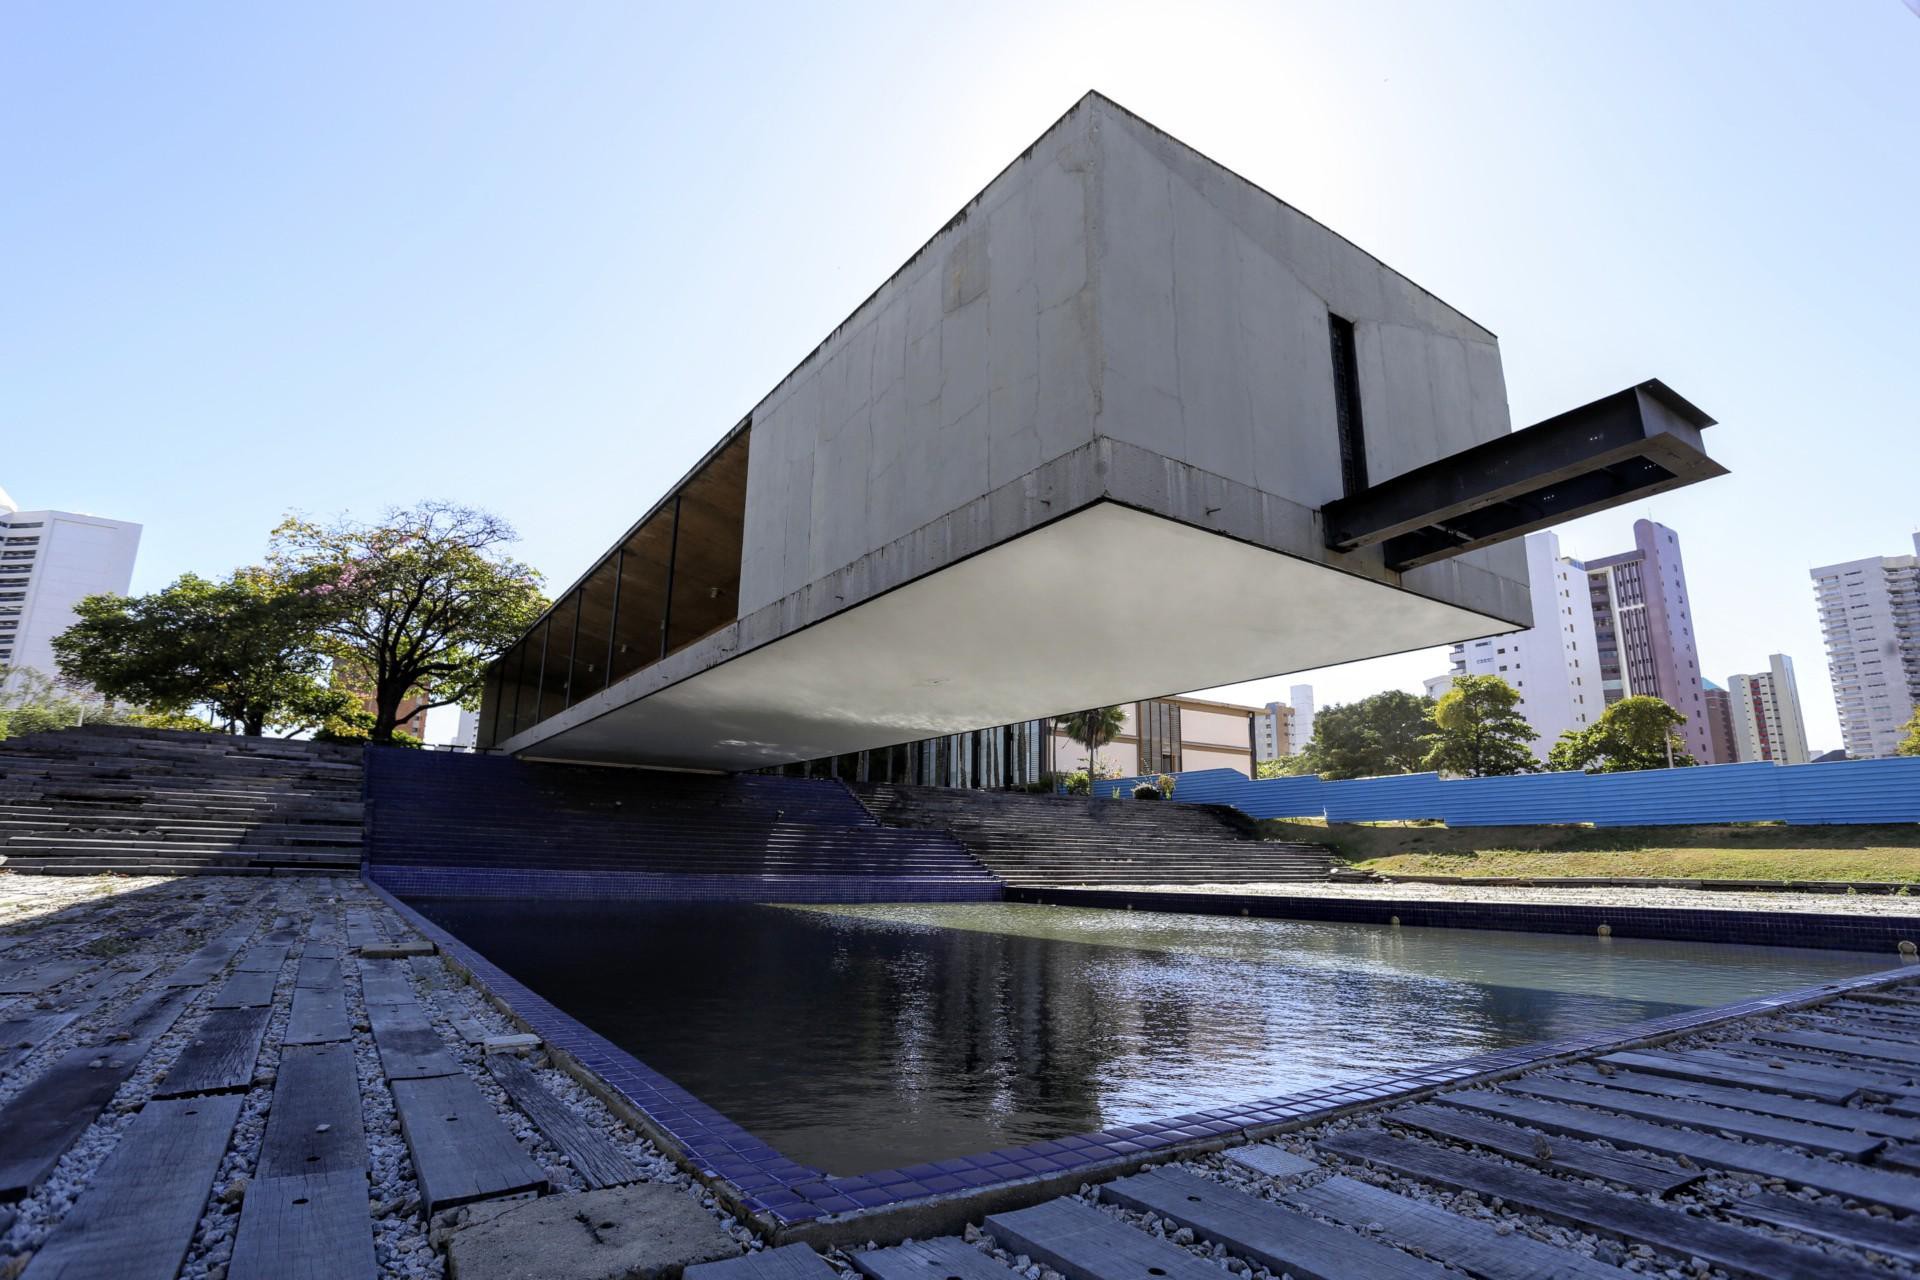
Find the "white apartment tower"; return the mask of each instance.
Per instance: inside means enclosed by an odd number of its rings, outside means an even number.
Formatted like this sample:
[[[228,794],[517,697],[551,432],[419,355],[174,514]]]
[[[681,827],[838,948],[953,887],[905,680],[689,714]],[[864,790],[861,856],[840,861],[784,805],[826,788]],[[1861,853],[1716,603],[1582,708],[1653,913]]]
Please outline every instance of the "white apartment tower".
[[[1292,753],[1299,753],[1312,739],[1316,714],[1314,692],[1312,684],[1297,684],[1290,687],[1289,702],[1292,712],[1291,728],[1293,748]]]
[[[1810,758],[1792,660],[1784,654],[1770,655],[1768,672],[1734,675],[1728,683],[1734,748],[1739,761],[1768,761],[1791,765],[1806,764]]]
[[[1606,697],[1600,679],[1588,571],[1579,561],[1561,555],[1556,534],[1545,531],[1526,536],[1534,628],[1457,645],[1453,649],[1451,677],[1496,674],[1515,687],[1521,697],[1518,709],[1540,736],[1531,745],[1542,760],[1565,731],[1587,728],[1605,711]],[[1428,682],[1430,694],[1442,686],[1439,679]]]
[[[1890,757],[1902,739],[1902,730],[1920,704],[1920,535],[1916,533],[1914,555],[1871,558],[1811,569],[1845,749],[1850,758]]]
[[[0,667],[12,672],[7,682],[17,684],[19,671],[32,670],[50,676],[57,674],[51,641],[75,622],[74,604],[88,595],[127,592],[141,532],[141,525],[65,511],[21,511],[4,490],[0,490]]]

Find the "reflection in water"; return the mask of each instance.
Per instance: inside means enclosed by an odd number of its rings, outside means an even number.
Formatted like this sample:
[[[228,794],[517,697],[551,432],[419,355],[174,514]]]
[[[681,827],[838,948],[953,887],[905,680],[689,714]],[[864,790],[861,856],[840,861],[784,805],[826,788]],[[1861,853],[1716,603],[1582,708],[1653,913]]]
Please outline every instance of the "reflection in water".
[[[995,904],[803,907],[662,904],[563,905],[435,900],[415,904],[537,992],[797,1160],[841,1174],[912,1163],[1198,1110],[1607,1027],[1886,967],[1880,956],[1856,953],[1436,929],[1412,929]]]

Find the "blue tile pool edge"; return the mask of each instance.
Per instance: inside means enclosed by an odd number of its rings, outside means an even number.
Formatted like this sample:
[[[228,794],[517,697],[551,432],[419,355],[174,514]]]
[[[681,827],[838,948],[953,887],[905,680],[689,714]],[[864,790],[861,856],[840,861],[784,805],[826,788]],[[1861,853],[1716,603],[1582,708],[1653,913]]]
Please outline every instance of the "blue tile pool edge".
[[[1553,1041],[1540,1042],[1277,1097],[946,1160],[846,1176],[831,1175],[795,1162],[680,1086],[559,1009],[376,882],[363,883],[432,942],[502,1011],[541,1038],[558,1063],[771,1242],[840,1243],[953,1230],[985,1213],[1027,1204],[1158,1161],[1197,1155],[1303,1127],[1358,1109],[1413,1100],[1438,1090],[1491,1082],[1566,1060],[1662,1041],[1732,1021],[1821,1003],[1846,993],[1920,977],[1918,963]]]

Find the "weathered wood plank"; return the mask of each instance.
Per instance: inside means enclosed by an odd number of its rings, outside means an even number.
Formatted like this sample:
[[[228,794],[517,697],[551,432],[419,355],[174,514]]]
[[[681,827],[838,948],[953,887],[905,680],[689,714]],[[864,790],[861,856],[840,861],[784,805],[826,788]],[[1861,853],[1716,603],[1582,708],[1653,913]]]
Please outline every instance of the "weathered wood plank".
[[[391,1081],[391,1092],[429,1212],[468,1201],[529,1191],[543,1191],[549,1186],[544,1172],[513,1137],[472,1081],[463,1074]]]
[[[315,948],[310,946],[300,960],[296,975],[296,989],[322,989],[339,986],[343,982],[339,958],[332,954],[315,954]]]
[[[201,947],[163,981],[162,985],[177,986],[195,986],[204,984],[220,974],[240,949],[251,931],[251,925],[235,928],[215,937]]]
[[[101,961],[84,959],[34,962],[17,962],[0,968],[0,995],[36,995],[61,984],[99,965]]]
[[[685,1280],[837,1280],[838,1274],[807,1245],[798,1243],[713,1262],[696,1264],[686,1267],[683,1273]]]
[[[409,980],[409,972],[400,962],[361,960],[359,966],[364,1001],[368,1004],[417,1004],[418,1000]]]
[[[462,1074],[463,1068],[448,1053],[439,1033],[431,1026],[419,1005],[370,1005],[366,1006],[368,1018],[379,1054],[383,1073],[388,1080],[413,1079]]]
[[[236,965],[237,970],[243,972],[261,972],[277,974],[283,966],[291,949],[289,945],[268,943],[264,941],[249,948]]]
[[[1920,1045],[1897,1043],[1861,1037],[1812,1031],[1779,1031],[1763,1030],[1752,1033],[1748,1038],[1754,1042],[1823,1050],[1844,1055],[1850,1055],[1920,1067]]]
[[[492,1074],[514,1102],[593,1190],[620,1185],[639,1179],[642,1171],[601,1132],[550,1093],[527,1063],[513,1054],[499,1054],[487,1061]]]
[[[1540,1077],[1510,1081],[1503,1087],[1509,1092],[1606,1110],[1666,1124],[1679,1125],[1709,1133],[1729,1134],[1763,1140],[1854,1160],[1863,1159],[1885,1145],[1882,1137],[1683,1099],[1670,1099],[1567,1080]]]
[[[1264,1144],[1252,1144],[1224,1152],[1224,1159],[1271,1178],[1293,1178],[1319,1170],[1320,1166],[1310,1159],[1295,1155],[1280,1148]]]
[[[1059,1198],[1025,1209],[987,1216],[984,1229],[1009,1250],[1026,1254],[1062,1273],[1069,1280],[1139,1280],[1143,1276],[1163,1276],[1175,1280],[1218,1280],[1218,1269],[1168,1242],[1135,1229],[1083,1203]]]
[[[1908,1173],[1920,1173],[1920,1144],[1891,1143],[1887,1145],[1876,1158],[1876,1164],[1880,1166],[1895,1169]]]
[[[960,1238],[951,1236],[919,1241],[911,1241],[886,1249],[854,1251],[851,1256],[854,1267],[871,1280],[1015,1280],[1011,1270]]]
[[[1856,1107],[1844,1107],[1771,1093],[1737,1089],[1674,1078],[1618,1070],[1607,1076],[1590,1067],[1574,1067],[1563,1073],[1569,1079],[1593,1085],[1669,1098],[1680,1098],[1806,1122],[1906,1139],[1920,1139],[1920,1121]]]
[[[1839,1067],[1831,1055],[1773,1045],[1722,1043],[1714,1058],[1750,1070],[1762,1063],[1768,1070],[1836,1084],[1851,1084],[1861,1089],[1882,1090],[1905,1090],[1914,1088],[1916,1073],[1892,1063],[1880,1062],[1867,1066],[1856,1060]]]
[[[1276,1273],[1289,1273],[1301,1280],[1445,1280],[1445,1269],[1385,1244],[1172,1166],[1129,1176],[1100,1187],[1101,1198],[1141,1212],[1155,1213],[1189,1228],[1202,1239],[1222,1245],[1235,1255],[1261,1263]]]
[[[1774,1193],[1764,1193],[1738,1201],[1728,1207],[1736,1214],[1769,1225],[1796,1230],[1812,1236],[1879,1253],[1912,1263],[1920,1263],[1920,1231],[1909,1221],[1899,1221]]]
[[[137,1001],[125,1022],[129,1040],[67,1050],[17,1093],[0,1112],[0,1201],[16,1200],[40,1184],[69,1147],[96,1118],[187,1003],[189,992],[168,991]]]
[[[256,1059],[273,1010],[266,1007],[215,1009],[207,1014],[153,1096],[162,1098],[245,1089],[251,1087]]]
[[[1700,1164],[1783,1180],[1793,1184],[1852,1197],[1907,1212],[1920,1211],[1920,1181],[1834,1161],[1819,1159],[1752,1143],[1734,1141],[1691,1131],[1491,1091],[1442,1095],[1441,1102],[1499,1115],[1551,1132],[1607,1141],[1618,1147],[1682,1155]]]
[[[1491,1221],[1470,1219],[1346,1176],[1336,1175],[1313,1186],[1288,1189],[1290,1201],[1321,1215],[1362,1230],[1377,1228],[1386,1236],[1412,1246],[1437,1259],[1484,1280],[1631,1280],[1633,1272],[1537,1241],[1519,1233],[1500,1234]]]
[[[277,975],[269,972],[237,971],[222,985],[208,1006],[214,1010],[271,1006],[273,1000],[273,993]]]
[[[1678,1170],[1623,1152],[1607,1150],[1566,1137],[1550,1141],[1537,1134],[1450,1107],[1406,1106],[1384,1114],[1385,1121],[1458,1142],[1481,1147],[1538,1168],[1588,1177],[1597,1177],[1645,1194],[1663,1196],[1700,1180],[1702,1173]]]
[[[80,1280],[84,1277],[113,1277],[117,1280],[172,1280],[182,1263],[237,1118],[243,1099],[230,1096],[151,1101],[141,1110],[85,1190],[34,1255],[25,1272],[26,1280]]]
[[[366,1173],[369,1153],[363,1127],[357,1074],[352,1045],[330,1044],[315,1046],[287,1046],[282,1052],[256,1170],[256,1178],[274,1178],[324,1174],[347,1170]]]
[[[1900,1024],[1891,1024],[1876,1019],[1832,1013],[1804,1014],[1799,1020],[1801,1028],[1830,1034],[1853,1035],[1911,1045],[1920,1041],[1920,1030]]]
[[[379,1274],[370,1215],[368,1178],[362,1170],[342,1169],[327,1173],[255,1179],[248,1187],[226,1280],[374,1280]]]
[[[1559,1222],[1674,1253],[1683,1258],[1697,1257],[1753,1280],[1833,1280],[1834,1260],[1824,1251],[1786,1243],[1639,1198],[1604,1191],[1440,1148],[1417,1140],[1392,1138],[1380,1132],[1350,1131],[1321,1137],[1320,1149],[1441,1187],[1499,1197],[1512,1207]]]
[[[281,1042],[290,1045],[318,1044],[348,1040],[352,1034],[343,986],[336,985],[330,988],[297,987],[293,990],[288,1022]]]
[[[27,1016],[0,1022],[0,1073],[4,1073],[42,1046],[80,1016],[82,1011],[76,1009]]]
[[[1850,1101],[1862,1086],[1770,1069],[1761,1064],[1735,1060],[1716,1061],[1708,1054],[1679,1054],[1641,1051],[1609,1054],[1599,1059],[1610,1065],[1660,1075],[1668,1075],[1737,1087],[1767,1090],[1837,1104]]]

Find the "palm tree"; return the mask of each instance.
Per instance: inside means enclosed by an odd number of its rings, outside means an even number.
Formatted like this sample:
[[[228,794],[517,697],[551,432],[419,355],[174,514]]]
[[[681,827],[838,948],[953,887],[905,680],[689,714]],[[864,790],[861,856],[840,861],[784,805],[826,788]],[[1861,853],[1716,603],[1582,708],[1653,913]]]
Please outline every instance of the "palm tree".
[[[1125,710],[1120,706],[1108,706],[1069,714],[1060,718],[1059,722],[1073,740],[1086,742],[1088,749],[1089,796],[1096,773],[1096,758],[1098,746],[1110,743],[1118,736],[1124,725]]]

